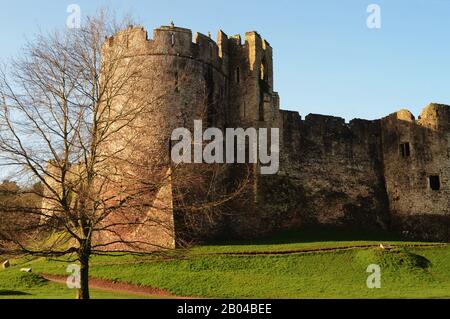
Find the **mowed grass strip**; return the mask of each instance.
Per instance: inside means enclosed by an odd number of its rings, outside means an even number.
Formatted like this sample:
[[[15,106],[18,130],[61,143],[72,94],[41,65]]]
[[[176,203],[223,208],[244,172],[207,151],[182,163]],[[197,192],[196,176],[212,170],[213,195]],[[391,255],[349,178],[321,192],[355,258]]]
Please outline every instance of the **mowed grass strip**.
[[[299,254],[276,256],[201,256],[170,260],[164,259],[152,260],[148,258],[144,261],[137,257],[112,257],[94,258],[91,273],[92,277],[163,289],[177,296],[219,298],[450,298],[450,248],[437,248],[407,251],[382,251],[378,249],[367,249],[309,254]],[[33,261],[32,265],[36,271],[55,274],[64,274],[65,264],[42,260]],[[369,264],[379,264],[381,268],[382,289],[368,289],[366,282],[369,275],[366,271]],[[122,265],[126,258],[127,266]]]
[[[196,247],[187,251],[181,251],[165,256],[128,256],[114,257],[106,256],[92,258],[91,273],[92,278],[109,280],[165,290],[176,296],[218,298],[450,298],[450,246],[441,246],[422,248],[410,248],[406,246],[429,243],[406,242],[393,236],[389,238],[385,235],[345,235],[341,232],[321,234],[304,232],[300,233],[291,232],[275,238],[269,238],[251,242],[238,242],[227,245],[219,243]],[[374,244],[381,244],[397,244],[403,247],[386,250],[379,248],[356,249],[282,255],[257,255],[247,256],[219,255],[225,252],[253,252],[280,251],[300,249],[339,247]],[[12,261],[14,267],[32,267],[35,272],[59,275],[66,275],[67,263],[46,260],[42,259]],[[381,289],[368,289],[367,284],[367,267],[374,263],[381,267]]]
[[[307,229],[286,231],[278,234],[259,239],[252,240],[238,241],[216,242],[192,248],[190,252],[194,254],[213,253],[222,253],[226,254],[233,253],[260,253],[302,251],[326,249],[334,248],[339,249],[350,247],[365,246],[378,246],[383,243],[391,245],[402,246],[431,245],[439,245],[439,243],[427,243],[405,240],[398,235],[386,232],[380,232],[350,231],[345,229],[327,228],[311,228]]]

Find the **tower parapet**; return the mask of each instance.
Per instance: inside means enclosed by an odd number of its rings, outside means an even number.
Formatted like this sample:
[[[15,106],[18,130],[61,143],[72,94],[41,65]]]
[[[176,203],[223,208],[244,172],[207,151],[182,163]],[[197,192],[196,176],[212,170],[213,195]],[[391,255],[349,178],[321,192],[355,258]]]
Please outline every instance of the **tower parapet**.
[[[239,101],[230,102],[235,104],[237,114],[244,118],[248,118],[252,121],[264,121],[264,103],[269,103],[271,107],[275,106],[276,110],[279,106],[279,97],[273,90],[273,66],[272,49],[269,43],[254,31],[245,33],[245,43],[243,43],[240,35],[229,37],[222,31],[218,31],[217,42],[210,37],[200,33],[193,34],[191,30],[170,25],[171,26],[162,26],[153,30],[153,37],[149,39],[147,31],[142,27],[131,26],[127,29],[119,32],[105,41],[104,50],[116,48],[120,46],[129,51],[129,55],[152,56],[174,56],[182,58],[195,60],[211,66],[220,72],[229,80],[232,91],[234,86],[236,91],[230,94]]]
[[[432,103],[425,107],[420,116],[418,122],[420,125],[436,131],[441,131],[450,132],[450,108],[446,105]]]
[[[191,29],[182,28],[173,26],[162,26],[153,30],[153,35],[152,39],[148,39],[148,34],[143,27],[130,27],[107,39],[105,43],[106,48],[112,48],[118,45],[123,45],[131,51],[130,54],[135,53],[145,55],[159,55],[176,56],[200,61],[200,62],[209,64],[223,73],[228,76],[227,62],[228,48],[228,36],[222,31],[218,32],[217,42],[208,36],[200,33],[195,33],[194,38]]]

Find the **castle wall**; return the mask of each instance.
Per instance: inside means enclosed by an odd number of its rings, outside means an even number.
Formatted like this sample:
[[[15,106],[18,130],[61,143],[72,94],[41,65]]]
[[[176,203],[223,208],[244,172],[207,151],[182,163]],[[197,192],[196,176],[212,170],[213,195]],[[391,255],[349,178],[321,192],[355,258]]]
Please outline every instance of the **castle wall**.
[[[401,231],[412,237],[439,240],[450,240],[450,195],[449,191],[450,155],[450,108],[445,105],[432,104],[425,108],[418,120],[408,111],[404,110],[377,121],[354,120],[347,124],[342,118],[310,114],[303,120],[297,112],[281,111],[281,124],[282,136],[280,173],[276,176],[261,177],[258,192],[262,209],[261,215],[270,229],[286,228],[312,224],[367,228],[381,228]],[[430,177],[438,178],[439,190],[433,189]],[[408,151],[400,148],[407,143]]]
[[[310,224],[369,227],[386,227],[387,211],[387,195],[385,191],[381,153],[381,129],[379,121],[354,120],[348,124],[341,118],[317,115],[309,115],[303,121],[296,112],[281,111],[283,136],[281,158],[281,169],[278,176],[265,177],[263,196],[269,212],[278,212],[279,225],[283,227],[292,227]]]
[[[439,233],[428,219],[445,225],[449,211],[450,185],[449,149],[450,113],[448,106],[432,105],[425,110],[417,122],[409,112],[404,111],[376,121],[354,120],[346,124],[344,119],[312,114],[303,119],[296,112],[280,111],[279,95],[274,91],[272,47],[255,32],[246,32],[244,42],[239,36],[229,37],[220,30],[216,42],[209,37],[201,34],[192,35],[190,30],[171,25],[155,29],[151,40],[144,29],[132,27],[105,41],[105,50],[113,50],[125,46],[128,59],[138,61],[146,70],[142,85],[143,93],[135,99],[137,103],[148,103],[145,114],[139,117],[140,128],[132,127],[130,133],[139,135],[129,156],[150,165],[163,163],[164,168],[170,167],[170,136],[174,128],[185,127],[192,131],[194,120],[202,119],[205,126],[230,127],[280,128],[281,137],[280,172],[273,176],[259,176],[257,166],[228,166],[230,182],[243,176],[248,169],[251,175],[249,185],[235,202],[227,203],[230,213],[218,214],[211,218],[188,219],[178,204],[182,193],[189,193],[192,204],[198,194],[190,191],[189,184],[179,184],[197,170],[198,166],[174,174],[169,188],[161,187],[152,199],[163,202],[157,195],[165,193],[169,217],[163,219],[171,222],[176,236],[182,236],[178,229],[188,232],[198,230],[199,236],[204,238],[217,236],[254,237],[280,229],[308,225],[327,225],[366,228],[384,228],[395,227],[416,230],[418,225],[424,225],[418,233]],[[440,191],[430,189],[430,176],[439,177]],[[401,157],[400,144],[408,143],[411,154],[406,158]]]
[[[450,151],[449,146],[450,138],[449,122],[450,108],[444,105],[432,104],[425,108],[418,121],[406,109],[382,119],[382,129],[384,172],[389,199],[390,209],[395,227],[406,232],[416,233],[427,239],[440,238],[450,238]],[[431,175],[439,178],[439,190],[433,190],[430,183]],[[400,147],[406,144],[410,145],[408,154]]]

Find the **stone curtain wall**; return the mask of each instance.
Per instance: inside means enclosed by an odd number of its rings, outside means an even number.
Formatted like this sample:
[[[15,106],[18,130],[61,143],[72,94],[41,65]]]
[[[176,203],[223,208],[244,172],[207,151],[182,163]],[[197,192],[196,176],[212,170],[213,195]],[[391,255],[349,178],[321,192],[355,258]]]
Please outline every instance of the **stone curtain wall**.
[[[426,239],[450,239],[450,153],[449,144],[450,124],[449,120],[450,106],[431,104],[424,109],[418,120],[406,109],[382,119],[384,171],[389,199],[390,209],[393,220],[394,227],[410,235],[419,234]],[[432,189],[430,182],[430,177],[437,178],[439,189]],[[409,154],[402,153],[401,144],[409,144]]]
[[[388,220],[387,196],[384,183],[381,149],[381,130],[379,121],[371,121],[355,120],[348,124],[341,118],[317,115],[309,115],[303,121],[298,113],[282,111],[283,127],[283,139],[281,163],[281,170],[278,176],[264,178],[265,189],[261,194],[268,211],[276,211],[279,219],[277,226],[288,227],[307,225],[347,226],[369,228],[386,228]]]
[[[310,114],[303,120],[297,112],[281,111],[282,143],[281,170],[278,176],[264,177],[259,192],[263,214],[269,228],[287,228],[308,225],[322,225],[365,228],[379,228],[399,231],[411,237],[434,240],[450,240],[450,106],[431,104],[424,109],[418,120],[406,109],[378,121],[354,120],[347,124],[342,118]]]
[[[134,98],[136,103],[148,103],[146,110],[137,120],[137,124],[129,129],[129,135],[138,134],[128,154],[130,158],[155,167],[161,164],[161,179],[170,169],[170,137],[174,128],[184,127],[192,131],[195,119],[202,119],[205,127],[280,128],[281,137],[280,172],[273,176],[259,176],[257,166],[251,168],[250,184],[239,199],[226,205],[226,210],[204,219],[187,218],[179,204],[184,192],[189,193],[189,183],[184,183],[183,178],[198,169],[198,166],[187,171],[173,172],[170,181],[148,196],[156,207],[167,207],[158,211],[141,212],[142,218],[163,220],[166,226],[124,230],[124,234],[133,238],[145,237],[163,246],[173,247],[188,232],[189,239],[256,237],[282,229],[308,225],[323,225],[359,228],[396,229],[429,238],[448,239],[450,207],[450,162],[449,157],[450,107],[442,105],[431,105],[425,109],[419,120],[415,120],[411,113],[403,111],[375,121],[354,120],[347,124],[342,118],[310,114],[303,120],[297,112],[280,111],[280,98],[274,90],[272,47],[255,32],[247,32],[244,39],[239,36],[229,37],[220,30],[215,42],[211,37],[171,25],[155,29],[151,40],[143,28],[131,27],[106,40],[104,47],[106,53],[125,46],[129,59],[136,59],[146,70],[142,85],[142,95]],[[237,178],[242,176],[247,167],[230,165],[222,187],[226,188]],[[432,190],[429,177],[439,178],[439,190]],[[132,172],[135,167],[117,167],[117,174]],[[110,144],[112,150],[121,146],[118,138]]]

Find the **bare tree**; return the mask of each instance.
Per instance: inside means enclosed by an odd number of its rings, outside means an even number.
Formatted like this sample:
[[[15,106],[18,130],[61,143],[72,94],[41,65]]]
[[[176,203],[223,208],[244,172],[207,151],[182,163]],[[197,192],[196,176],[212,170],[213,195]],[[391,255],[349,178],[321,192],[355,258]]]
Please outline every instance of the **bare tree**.
[[[0,210],[15,215],[14,221],[0,229],[4,241],[8,241],[8,249],[37,256],[53,257],[74,256],[81,266],[81,287],[78,292],[78,299],[89,299],[89,259],[94,254],[149,252],[168,248],[145,234],[157,226],[167,230],[167,238],[173,237],[173,222],[171,213],[176,205],[181,213],[204,212],[208,216],[240,193],[246,186],[246,179],[227,189],[217,189],[226,170],[225,166],[173,167],[167,155],[154,154],[168,148],[166,139],[152,149],[142,141],[151,128],[145,125],[145,118],[152,116],[152,111],[162,103],[168,90],[153,94],[142,94],[153,88],[146,76],[148,65],[138,56],[131,58],[126,44],[115,43],[115,50],[104,50],[103,45],[106,38],[125,28],[129,21],[116,22],[104,12],[94,17],[88,17],[79,29],[39,36],[25,47],[24,54],[0,71],[0,95],[2,99],[2,109],[0,113],[0,166],[12,169],[20,183],[40,183],[42,188],[27,188],[26,192],[42,199],[43,205],[30,205],[15,201],[1,204]]]

